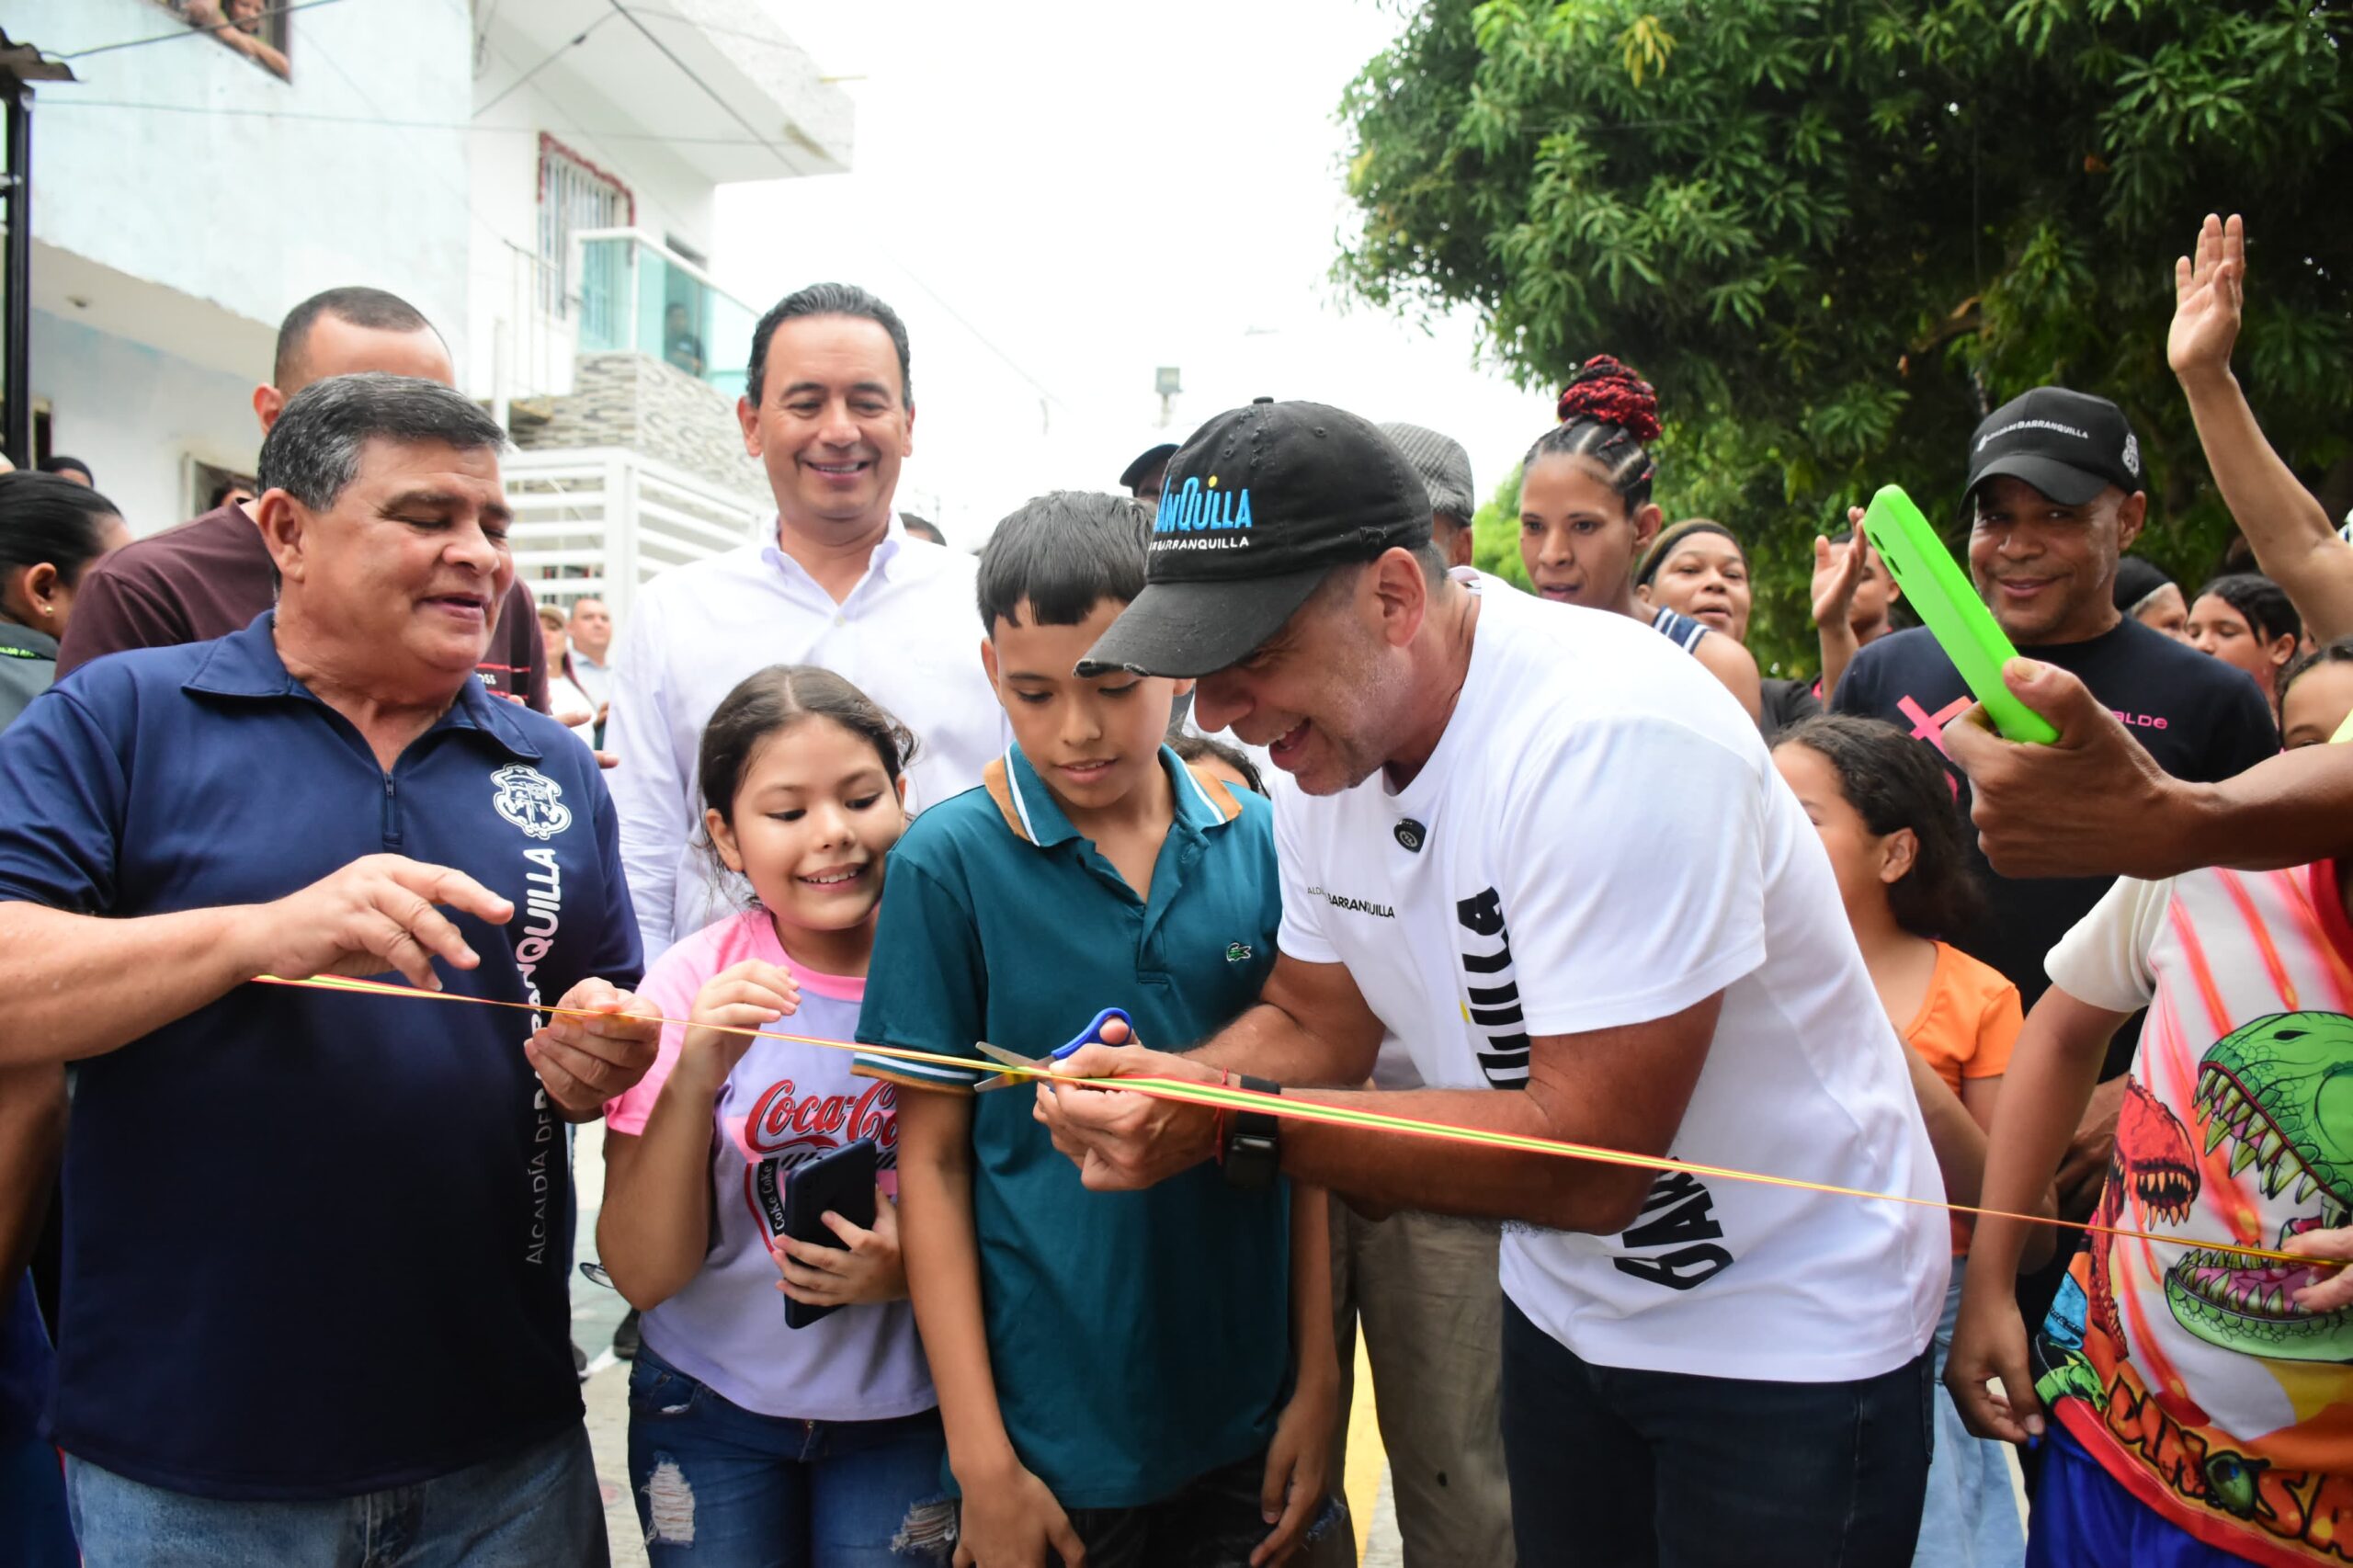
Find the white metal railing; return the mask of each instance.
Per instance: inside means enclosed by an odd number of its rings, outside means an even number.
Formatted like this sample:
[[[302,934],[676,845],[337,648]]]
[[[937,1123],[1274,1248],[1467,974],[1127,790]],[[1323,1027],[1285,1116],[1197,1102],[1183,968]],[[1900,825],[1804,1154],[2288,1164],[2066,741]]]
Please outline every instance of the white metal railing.
[[[516,516],[508,535],[517,574],[541,603],[563,603],[589,594],[604,598],[618,621],[627,619],[637,586],[670,567],[714,555],[760,537],[770,515],[767,509],[676,466],[620,447],[510,451],[500,464],[507,502]]]
[[[508,262],[505,308],[492,323],[492,415],[511,430],[510,404],[517,399],[565,394],[572,391],[575,327],[563,305],[563,275],[531,250],[508,241],[506,246]],[[541,304],[552,284],[559,309],[551,312]]]
[[[756,312],[722,288],[703,268],[641,229],[620,227],[574,231],[570,236],[570,276],[577,309],[579,351],[630,351],[665,361],[710,383],[731,398],[742,395]]]

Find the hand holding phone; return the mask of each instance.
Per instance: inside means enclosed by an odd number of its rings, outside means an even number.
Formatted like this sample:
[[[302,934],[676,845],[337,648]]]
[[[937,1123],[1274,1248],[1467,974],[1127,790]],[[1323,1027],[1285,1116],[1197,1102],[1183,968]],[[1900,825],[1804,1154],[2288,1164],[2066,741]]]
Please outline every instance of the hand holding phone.
[[[774,1246],[786,1294],[786,1326],[801,1328],[854,1301],[904,1295],[904,1270],[899,1259],[895,1217],[877,1188],[878,1148],[871,1139],[860,1139],[794,1168],[785,1178],[783,1222]],[[893,1277],[897,1287],[883,1296],[873,1293],[878,1286],[888,1286]],[[841,1231],[825,1222],[829,1211],[844,1225]]]
[[[2001,670],[2018,653],[1965,574],[1901,486],[1887,485],[1875,494],[1860,528],[1901,586],[1904,597],[1939,644],[2003,736],[2014,741],[2047,744],[2058,740],[2058,731],[2048,720],[2025,706],[2004,684]]]

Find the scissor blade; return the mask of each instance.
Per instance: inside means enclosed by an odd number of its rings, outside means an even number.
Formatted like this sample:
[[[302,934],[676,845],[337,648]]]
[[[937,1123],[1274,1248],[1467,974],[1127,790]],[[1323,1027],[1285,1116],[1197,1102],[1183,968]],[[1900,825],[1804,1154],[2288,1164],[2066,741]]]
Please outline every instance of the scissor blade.
[[[988,1058],[1006,1066],[1024,1069],[1037,1068],[1040,1064],[1036,1059],[1021,1056],[986,1041],[975,1041],[975,1048]],[[998,1074],[975,1085],[976,1092],[985,1092],[1010,1086],[1017,1083],[1029,1081],[1026,1074]]]

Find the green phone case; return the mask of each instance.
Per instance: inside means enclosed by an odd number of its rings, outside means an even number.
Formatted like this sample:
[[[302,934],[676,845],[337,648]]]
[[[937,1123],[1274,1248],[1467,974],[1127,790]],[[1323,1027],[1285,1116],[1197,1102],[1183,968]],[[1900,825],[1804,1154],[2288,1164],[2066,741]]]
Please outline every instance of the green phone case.
[[[1931,632],[2004,736],[2019,743],[2051,744],[2058,733],[2049,722],[2018,700],[2004,685],[2000,673],[2016,650],[1923,515],[1900,486],[1890,484],[1877,491],[1865,515],[1861,529],[1888,566],[1907,602]]]

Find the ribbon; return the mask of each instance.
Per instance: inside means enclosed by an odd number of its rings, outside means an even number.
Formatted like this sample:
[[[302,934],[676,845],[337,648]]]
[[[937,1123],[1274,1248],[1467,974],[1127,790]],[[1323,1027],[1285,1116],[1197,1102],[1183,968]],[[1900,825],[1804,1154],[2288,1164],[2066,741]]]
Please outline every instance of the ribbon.
[[[907,1048],[861,1044],[768,1029],[711,1025],[664,1017],[645,1019],[665,1026],[710,1028],[717,1032],[772,1040],[900,1061],[1028,1077],[1084,1088],[1133,1092],[1155,1098],[1536,1154],[1690,1175],[1853,1199],[1932,1209],[1978,1219],[1994,1218],[2211,1251],[2320,1269],[2343,1267],[2335,1260],[2231,1243],[1986,1208],[1754,1172],[1731,1167],[1328,1105],[1230,1085],[1153,1077],[1090,1078],[1055,1072],[1042,1066],[1005,1064]],[[256,983],[484,1006],[592,1021],[611,1014],[424,990],[413,986],[330,975],[297,980],[263,974]]]

